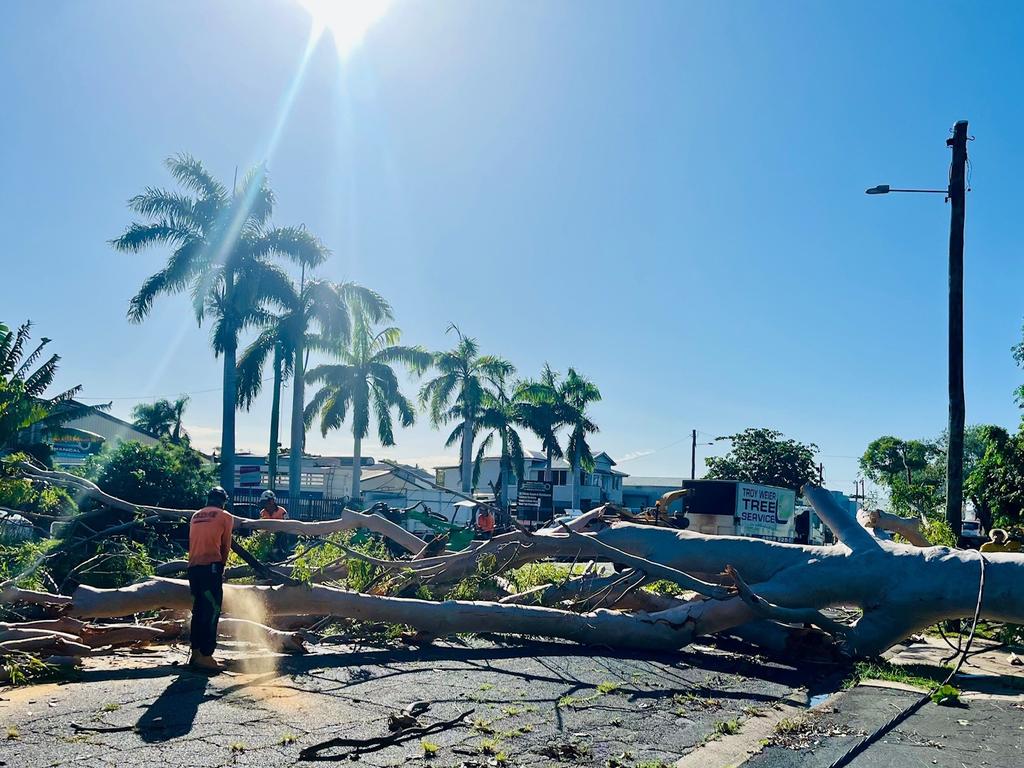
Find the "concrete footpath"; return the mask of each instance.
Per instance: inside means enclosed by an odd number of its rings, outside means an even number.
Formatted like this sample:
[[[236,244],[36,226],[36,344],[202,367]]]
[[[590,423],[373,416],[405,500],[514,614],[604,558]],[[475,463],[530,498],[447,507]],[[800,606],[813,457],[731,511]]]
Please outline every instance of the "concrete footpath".
[[[974,656],[953,684],[962,690],[959,706],[940,706],[930,701],[904,721],[883,734],[848,764],[854,768],[979,768],[1019,768],[1024,765],[1024,668],[1014,664],[1011,654],[993,651]],[[781,719],[759,743],[760,751],[741,764],[746,768],[827,768],[922,696],[922,690],[902,683],[865,680],[852,689],[837,694],[803,713]],[[937,666],[951,653],[946,646],[933,641],[906,647],[890,660],[913,671],[921,665]]]

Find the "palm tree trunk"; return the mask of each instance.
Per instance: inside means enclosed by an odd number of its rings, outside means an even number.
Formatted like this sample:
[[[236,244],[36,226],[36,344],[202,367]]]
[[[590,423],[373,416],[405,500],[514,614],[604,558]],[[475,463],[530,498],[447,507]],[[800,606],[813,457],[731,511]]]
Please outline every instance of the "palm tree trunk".
[[[572,481],[571,479],[572,489],[572,498],[571,496],[572,509],[576,510],[580,508],[579,466],[574,462],[571,467]]]
[[[472,471],[473,421],[471,418],[465,418],[463,424],[463,429],[461,451],[461,477],[462,493],[469,494],[472,489]]]
[[[507,443],[503,440],[499,477],[501,500],[502,510],[508,515],[510,508],[510,501],[508,492],[511,476],[511,460],[507,448]]]
[[[292,382],[293,390],[290,437],[289,474],[289,498],[293,505],[301,498],[301,474],[303,455],[304,431],[303,415],[304,401],[304,352],[301,340],[295,345]]]
[[[223,364],[222,421],[220,479],[221,486],[228,492],[229,496],[233,493],[235,476],[235,432],[236,384],[236,367],[237,341],[233,339],[225,346]]]
[[[270,490],[276,490],[278,459],[278,452],[280,417],[282,377],[282,360],[279,352],[275,349],[273,362],[274,368],[269,446],[268,461],[268,486]]]
[[[362,438],[354,434],[353,451],[352,499],[355,503],[360,497],[361,465],[361,442]]]

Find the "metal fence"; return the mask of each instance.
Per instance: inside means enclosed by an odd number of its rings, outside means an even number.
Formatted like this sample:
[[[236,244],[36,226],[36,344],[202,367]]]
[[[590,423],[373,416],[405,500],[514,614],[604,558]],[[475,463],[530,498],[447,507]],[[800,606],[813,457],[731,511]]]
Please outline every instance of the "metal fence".
[[[343,499],[301,497],[293,500],[287,493],[278,493],[276,503],[286,508],[290,519],[305,521],[320,521],[340,518],[345,505]],[[260,499],[261,491],[249,493],[236,491],[232,498],[232,513],[242,517],[258,518],[262,507]]]

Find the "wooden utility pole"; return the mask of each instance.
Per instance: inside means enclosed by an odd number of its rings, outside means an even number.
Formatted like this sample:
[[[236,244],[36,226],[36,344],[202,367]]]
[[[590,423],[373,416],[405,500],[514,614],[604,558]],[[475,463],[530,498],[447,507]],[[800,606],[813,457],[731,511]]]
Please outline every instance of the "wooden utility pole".
[[[960,536],[962,525],[963,482],[963,452],[965,421],[965,401],[963,367],[963,269],[967,148],[967,120],[955,122],[952,137],[946,141],[952,150],[948,195],[951,206],[951,217],[949,243],[948,354],[949,421],[948,426],[946,519],[956,536]]]
[[[693,429],[691,435],[691,480],[695,478],[696,456],[696,448],[697,430]]]

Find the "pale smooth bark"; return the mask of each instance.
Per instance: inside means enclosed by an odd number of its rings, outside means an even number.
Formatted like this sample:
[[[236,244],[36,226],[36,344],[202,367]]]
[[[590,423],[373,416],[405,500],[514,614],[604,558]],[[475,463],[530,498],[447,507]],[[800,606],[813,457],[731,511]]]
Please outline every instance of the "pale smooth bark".
[[[253,520],[234,516],[234,530],[265,530],[309,536],[323,536],[336,531],[363,528],[373,531],[393,541],[411,553],[418,553],[426,545],[423,540],[379,515],[363,513],[345,509],[337,519],[314,522],[304,522],[297,520]],[[52,483],[67,488],[80,499],[88,497],[112,508],[134,513],[139,512],[158,515],[168,519],[189,519],[195,511],[133,504],[107,494],[89,480],[64,472],[40,470],[24,463],[18,466],[28,478]]]

